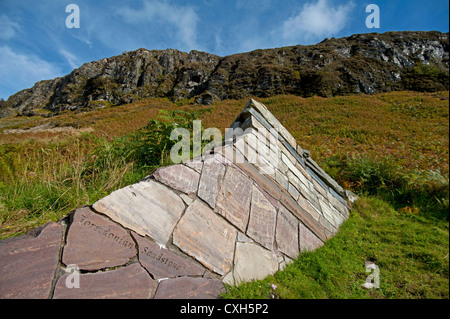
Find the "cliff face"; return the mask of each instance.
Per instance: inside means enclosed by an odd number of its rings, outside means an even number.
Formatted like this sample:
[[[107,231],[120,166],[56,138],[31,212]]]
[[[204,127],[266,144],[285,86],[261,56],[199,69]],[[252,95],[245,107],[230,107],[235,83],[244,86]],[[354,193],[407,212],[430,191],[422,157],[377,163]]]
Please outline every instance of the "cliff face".
[[[124,104],[148,97],[168,97],[175,100],[192,99],[196,103],[209,104],[216,100],[254,96],[264,97],[278,94],[313,95],[328,96],[358,93],[370,94],[398,90],[412,90],[425,91],[448,90],[449,68],[449,46],[448,33],[432,32],[389,32],[384,34],[362,34],[339,39],[326,39],[319,44],[308,46],[295,46],[261,50],[221,57],[204,52],[194,51],[187,53],[172,49],[160,51],[143,49],[85,64],[64,77],[37,82],[32,88],[23,90],[11,96],[6,104],[22,114],[32,114],[35,108],[45,108],[57,113],[65,109],[92,108],[110,104]]]

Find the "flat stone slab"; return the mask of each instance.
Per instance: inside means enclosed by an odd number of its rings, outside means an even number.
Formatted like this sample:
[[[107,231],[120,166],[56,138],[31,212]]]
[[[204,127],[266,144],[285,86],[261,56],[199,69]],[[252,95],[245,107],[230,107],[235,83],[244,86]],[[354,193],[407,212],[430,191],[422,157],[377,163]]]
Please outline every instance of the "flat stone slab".
[[[123,265],[130,261],[136,254],[136,249],[134,241],[126,230],[117,224],[111,221],[107,218],[93,212],[87,206],[76,210],[71,216],[71,223],[69,228],[65,247],[64,247],[62,260],[65,265],[76,264],[81,270],[95,270]]]
[[[156,294],[154,299],[217,299],[221,293],[225,292],[225,288],[222,282],[217,279],[197,278],[183,277],[173,279],[169,279],[160,281]]]
[[[200,179],[197,196],[202,199],[207,203],[213,208],[215,207],[217,195],[221,185],[225,172],[226,168],[224,164],[218,162],[212,158],[204,162],[202,174]]]
[[[278,213],[276,231],[276,240],[279,250],[291,258],[296,258],[299,252],[298,241],[298,221],[284,206],[280,206]]]
[[[42,228],[41,232],[35,237],[26,235],[2,241],[0,245],[0,299],[10,298],[19,299],[41,299],[48,298],[50,294],[52,282],[58,262],[63,235],[64,226],[53,222],[50,222]]]
[[[252,187],[252,183],[249,178],[233,167],[229,167],[225,175],[221,188],[217,197],[216,206],[217,212],[223,216],[240,230],[245,232],[247,226],[250,210],[250,206]]]
[[[139,248],[139,260],[142,266],[146,268],[149,273],[151,273],[154,279],[188,276],[201,276],[205,273],[205,269],[203,267],[199,266],[192,261],[158,245],[152,241],[133,232],[133,236],[137,241]]]
[[[268,249],[272,250],[274,241],[276,222],[276,216],[277,212],[275,207],[271,203],[256,186],[253,186],[251,212],[247,231],[247,235]]]
[[[147,235],[159,243],[165,245],[168,241],[175,226],[185,209],[185,205],[182,199],[171,190],[165,186],[151,180],[141,182],[121,189],[114,192],[93,204],[95,210],[104,214],[125,227],[133,230],[137,233],[143,236]]]
[[[56,285],[53,297],[55,299],[148,299],[153,296],[157,286],[157,282],[151,279],[147,272],[137,263],[128,266],[109,271],[93,273],[79,274],[79,288],[74,287],[68,288],[66,282],[69,278],[70,274],[65,274],[60,277]]]
[[[238,242],[236,245],[236,250],[235,254],[233,276],[236,284],[256,279],[256,280],[263,279],[267,276],[275,273],[278,269],[278,265],[277,256],[272,252],[254,243],[244,243]]]
[[[153,174],[155,179],[168,186],[172,188],[183,192],[187,194],[196,193],[197,191],[200,175],[198,172],[184,165],[179,164],[160,168],[156,170]]]
[[[299,222],[299,243],[300,251],[302,252],[309,251],[313,251],[323,246],[324,244],[320,239],[301,222]]]
[[[233,260],[235,243],[237,234],[237,230],[216,214],[213,211],[210,207],[196,199],[187,209],[185,213],[176,227],[173,236],[173,243],[189,255],[193,257],[207,267],[217,273],[223,275],[229,271],[232,265]]]

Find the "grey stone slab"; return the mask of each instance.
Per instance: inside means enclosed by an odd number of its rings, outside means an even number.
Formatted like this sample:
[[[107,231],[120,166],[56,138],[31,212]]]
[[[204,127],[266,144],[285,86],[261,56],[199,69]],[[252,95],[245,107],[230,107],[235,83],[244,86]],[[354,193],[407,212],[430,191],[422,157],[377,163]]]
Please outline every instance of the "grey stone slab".
[[[295,187],[290,183],[289,182],[288,191],[295,200],[297,200],[300,194],[299,193]]]
[[[330,188],[330,194],[336,199],[340,202],[340,203],[348,208],[348,204],[347,203],[342,196],[337,193],[333,188]]]
[[[339,212],[333,208],[328,204],[321,200],[319,200],[321,208],[322,213],[323,211],[323,215],[335,228],[339,228],[339,226],[343,223],[345,219],[341,216]]]
[[[148,299],[153,296],[157,286],[157,282],[151,279],[147,273],[139,264],[135,263],[125,267],[121,267],[117,269],[103,272],[89,273],[81,273],[79,279],[79,288],[74,287],[70,288],[66,285],[66,281],[71,281],[70,274],[66,274],[60,277],[56,285],[53,298],[56,299]]]
[[[154,299],[215,299],[220,297],[220,294],[225,292],[225,288],[222,282],[217,279],[197,278],[183,277],[178,278],[163,280],[160,282],[156,293]]]
[[[314,191],[322,195],[323,197],[328,198],[328,194],[331,190],[331,188],[327,187],[326,188],[326,189],[314,179],[312,181],[314,189]]]
[[[315,171],[314,171],[309,167],[307,165],[306,170],[311,177],[325,189],[328,189],[328,187],[321,178],[317,175]]]
[[[283,142],[283,144],[290,153],[295,159],[298,163],[300,163],[304,168],[306,165],[303,159],[297,152],[289,143],[285,142]]]
[[[278,250],[292,258],[296,258],[299,252],[298,241],[298,221],[284,206],[280,206],[278,213],[277,219],[276,230],[276,239]]]
[[[283,174],[280,171],[276,170],[275,178],[276,180],[279,184],[282,187],[286,190],[288,190],[289,182],[287,177]]]
[[[311,204],[303,195],[300,195],[297,200],[298,205],[310,216],[315,220],[318,221],[320,214]],[[320,205],[318,208],[320,209]]]
[[[216,200],[218,192],[222,183],[226,168],[227,167],[223,164],[211,159],[204,161],[204,166],[200,180],[197,194],[199,198],[203,199],[207,203],[213,208],[215,208]]]
[[[323,246],[324,244],[320,239],[301,222],[299,222],[299,243],[300,251],[302,252],[309,251],[313,251]]]
[[[179,164],[160,168],[156,170],[153,174],[155,179],[168,186],[172,188],[183,192],[187,194],[193,193],[197,192],[200,175],[198,172],[184,165]]]
[[[292,145],[295,149],[297,145],[296,141],[288,131],[284,127],[272,114],[267,108],[266,106],[252,99],[250,99],[247,103],[244,109],[245,110],[247,110],[253,108],[257,110],[270,125],[279,131],[280,135]]]
[[[188,208],[176,227],[173,236],[173,243],[186,253],[200,262],[208,268],[219,274],[224,275],[231,269],[234,253],[234,249],[237,235],[237,230],[229,224],[221,217],[213,212],[210,207],[196,199]]]
[[[311,214],[311,213],[318,214],[312,207],[308,207],[309,203],[300,194],[298,202],[294,201],[290,194],[286,193],[282,193],[280,200],[280,203],[283,205],[308,227],[322,240],[326,240],[326,236],[325,236],[323,228],[320,224],[318,220],[314,219]],[[311,210],[309,214],[306,209]],[[299,205],[302,204],[305,208]]]
[[[52,282],[58,263],[63,236],[64,226],[58,223],[51,222],[43,227],[39,228],[40,232],[36,237],[28,235],[24,235],[7,241],[0,246],[0,299],[44,299],[49,298]]]
[[[276,216],[277,212],[275,207],[271,203],[259,190],[256,186],[253,186],[253,190],[251,212],[247,231],[247,235],[268,249],[272,250],[274,241],[276,221]]]
[[[203,162],[201,157],[197,157],[199,158],[194,158],[194,159],[183,162],[183,164],[190,168],[194,169],[196,172],[201,173],[202,171],[203,166]]]
[[[253,280],[257,280],[264,279],[266,276],[274,274],[278,269],[278,262],[277,257],[273,252],[263,248],[253,243],[242,243],[238,242],[236,245],[236,250],[234,262],[233,276],[236,284]]]
[[[93,204],[93,209],[106,215],[123,226],[133,230],[141,235],[147,235],[159,243],[165,245],[169,239],[174,227],[179,220],[185,208],[185,205],[180,197],[167,187],[151,180],[131,185],[114,192]]]
[[[247,226],[250,210],[250,205],[252,189],[252,181],[236,169],[229,167],[228,168],[216,200],[216,211],[223,216],[240,230],[245,232]]]
[[[343,188],[332,178],[313,160],[309,157],[306,160],[306,166],[312,170],[323,183],[324,183],[335,190],[336,192],[342,196],[345,196],[345,192]]]
[[[71,214],[71,223],[68,232],[65,246],[63,252],[62,261],[65,265],[76,264],[81,270],[94,270],[123,265],[130,261],[136,254],[136,249],[134,241],[124,228],[104,217],[91,211],[90,207],[81,207]]]

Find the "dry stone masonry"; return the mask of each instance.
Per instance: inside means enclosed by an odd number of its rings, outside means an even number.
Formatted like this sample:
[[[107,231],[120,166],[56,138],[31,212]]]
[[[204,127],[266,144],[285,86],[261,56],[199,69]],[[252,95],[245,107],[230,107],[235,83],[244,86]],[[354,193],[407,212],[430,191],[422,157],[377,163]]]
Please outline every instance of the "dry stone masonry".
[[[51,222],[25,235],[0,241],[0,298],[217,298],[225,289],[224,283],[232,285],[255,279],[261,279],[282,269],[302,252],[319,248],[338,231],[339,227],[349,217],[349,202],[353,198],[312,160],[308,151],[302,149],[291,135],[263,104],[251,99],[230,127],[235,134],[208,154],[184,163],[161,168],[140,182],[115,191],[92,205],[79,208],[58,222]],[[78,272],[68,273],[74,265]]]

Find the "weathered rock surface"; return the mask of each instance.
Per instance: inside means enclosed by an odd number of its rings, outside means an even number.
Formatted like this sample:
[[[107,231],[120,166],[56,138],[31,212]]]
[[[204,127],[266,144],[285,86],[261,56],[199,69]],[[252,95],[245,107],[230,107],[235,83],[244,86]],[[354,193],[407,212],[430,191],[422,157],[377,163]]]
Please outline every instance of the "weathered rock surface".
[[[197,200],[191,204],[175,229],[173,236],[173,243],[189,255],[195,258],[207,267],[222,275],[226,274],[232,266],[237,231],[222,218],[216,214],[211,208]]]
[[[139,248],[139,258],[140,262],[152,276],[154,279],[158,279],[185,276],[201,276],[205,273],[205,269],[186,258],[160,246],[148,239],[134,233],[133,236],[137,241]]]
[[[0,242],[0,298],[4,299],[9,298],[42,299],[50,297],[52,283],[58,263],[61,246],[63,237],[64,225],[51,222],[37,231],[37,236],[29,235],[25,235]]]
[[[263,279],[267,276],[275,273],[278,269],[278,264],[277,257],[273,252],[263,248],[260,246],[253,243],[244,243],[238,242],[236,245],[236,249],[234,262],[233,277],[236,284],[249,281],[254,279],[258,280]]]
[[[73,287],[68,289],[66,282],[69,275],[67,274],[60,277],[56,285],[53,298],[56,299],[147,299],[151,298],[155,291],[157,285],[156,281],[152,280],[146,271],[137,263],[131,265],[113,270],[102,272],[80,274],[79,284],[79,288]]]
[[[33,87],[14,94],[7,101],[7,107],[12,108],[22,114],[33,114],[33,109],[44,107],[56,113],[69,109],[90,108],[113,104],[123,104],[149,97],[170,97],[176,100],[194,97],[197,103],[210,104],[216,100],[245,98],[251,96],[265,97],[280,94],[293,94],[303,96],[329,96],[356,93],[370,94],[407,89],[423,91],[448,90],[449,48],[448,33],[432,32],[398,32],[359,34],[339,39],[327,39],[316,45],[304,46],[300,45],[288,47],[261,50],[221,57],[204,52],[194,51],[187,53],[171,49],[161,51],[140,49],[117,56],[87,63],[64,77],[37,82]],[[435,77],[420,71],[423,65],[432,67],[441,76]]]
[[[127,231],[122,227],[104,217],[94,213],[87,206],[76,210],[72,215],[72,221],[67,236],[62,262],[66,265],[75,264],[82,270],[96,270],[107,267],[114,267],[126,264],[136,255],[136,248],[133,240]]]
[[[217,211],[240,230],[245,231],[248,222],[250,211],[250,205],[252,189],[252,185],[251,180],[236,169],[229,167],[226,173],[217,197],[216,207]]]

